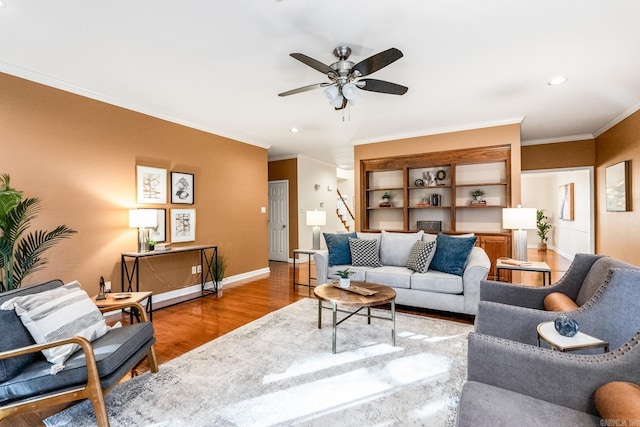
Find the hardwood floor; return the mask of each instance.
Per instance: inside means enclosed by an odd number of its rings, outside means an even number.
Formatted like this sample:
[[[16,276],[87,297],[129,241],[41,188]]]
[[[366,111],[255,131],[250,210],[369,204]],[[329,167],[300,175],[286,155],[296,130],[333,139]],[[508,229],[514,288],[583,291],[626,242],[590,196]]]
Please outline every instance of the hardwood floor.
[[[156,304],[153,317],[156,339],[155,349],[159,364],[164,363],[258,318],[308,296],[308,287],[298,286],[294,292],[291,285],[293,271],[291,263],[270,262],[271,273],[260,278],[238,282],[226,286],[216,295],[211,295],[159,309],[160,304]],[[70,405],[61,405],[17,415],[0,421],[0,427],[43,426],[42,420]],[[563,275],[571,262],[551,251],[545,253],[529,250],[529,261],[545,261],[552,267],[552,283]],[[398,311],[468,323],[472,323],[472,317],[403,307],[398,307]],[[542,279],[540,273],[515,273],[512,282],[541,287]],[[307,265],[303,263],[297,273],[299,282],[304,282],[308,276]],[[129,322],[128,316],[114,315],[107,319],[108,323],[112,324],[119,320],[124,324]],[[148,370],[148,365],[145,360],[136,369],[134,375]]]

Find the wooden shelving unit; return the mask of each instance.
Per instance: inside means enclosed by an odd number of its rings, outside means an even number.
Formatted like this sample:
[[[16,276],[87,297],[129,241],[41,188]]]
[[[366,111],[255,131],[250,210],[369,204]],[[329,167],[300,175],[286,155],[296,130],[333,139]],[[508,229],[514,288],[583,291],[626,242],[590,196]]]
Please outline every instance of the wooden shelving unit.
[[[511,233],[502,229],[502,208],[511,206],[510,145],[460,150],[455,150],[379,159],[369,159],[361,161],[361,222],[363,231],[393,230],[400,231],[417,231],[419,222],[440,223],[442,232],[452,234],[475,233],[478,237],[478,245],[484,248],[492,261],[492,270],[489,276],[495,278],[495,260],[502,256],[510,257],[511,251]],[[484,191],[486,204],[478,205],[472,204],[471,192],[477,189]],[[384,193],[391,194],[392,207],[380,207]],[[433,195],[437,195],[440,202],[436,207],[432,202]]]

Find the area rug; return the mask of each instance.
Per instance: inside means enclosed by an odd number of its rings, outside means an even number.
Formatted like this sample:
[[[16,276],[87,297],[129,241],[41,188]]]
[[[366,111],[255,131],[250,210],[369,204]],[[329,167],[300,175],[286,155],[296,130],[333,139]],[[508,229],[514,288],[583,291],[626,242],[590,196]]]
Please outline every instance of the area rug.
[[[466,374],[467,335],[473,328],[469,325],[412,315],[396,314],[397,338],[395,347],[391,345],[391,322],[374,318],[369,326],[365,318],[354,316],[338,326],[337,354],[331,352],[331,311],[323,310],[322,330],[317,327],[318,300],[307,298],[256,320],[160,366],[158,374],[145,373],[115,387],[105,398],[112,426],[279,426],[290,425],[313,426],[449,426],[455,423],[455,411]],[[91,405],[85,401],[45,420],[46,426],[94,426],[95,418]],[[388,311],[373,309],[372,314],[388,316]]]

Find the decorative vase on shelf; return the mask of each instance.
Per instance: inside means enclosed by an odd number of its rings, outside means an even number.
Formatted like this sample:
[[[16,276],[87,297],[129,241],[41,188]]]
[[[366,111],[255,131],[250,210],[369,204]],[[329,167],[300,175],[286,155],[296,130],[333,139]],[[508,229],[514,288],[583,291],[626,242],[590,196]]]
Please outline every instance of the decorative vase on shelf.
[[[340,287],[343,288],[349,288],[350,286],[350,278],[340,278]]]

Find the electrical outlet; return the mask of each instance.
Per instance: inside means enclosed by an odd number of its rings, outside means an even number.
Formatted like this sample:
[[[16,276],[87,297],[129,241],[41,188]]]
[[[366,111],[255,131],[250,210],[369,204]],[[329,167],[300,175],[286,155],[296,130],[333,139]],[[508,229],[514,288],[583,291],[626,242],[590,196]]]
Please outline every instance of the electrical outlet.
[[[192,274],[197,274],[197,266],[192,266]]]
[[[202,265],[197,265],[197,273],[202,273]]]
[[[109,293],[110,291],[111,293],[111,281],[106,281],[105,284],[105,292]]]

